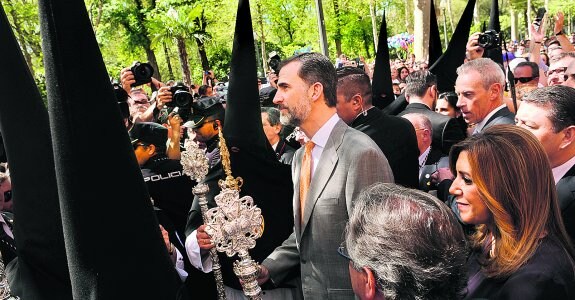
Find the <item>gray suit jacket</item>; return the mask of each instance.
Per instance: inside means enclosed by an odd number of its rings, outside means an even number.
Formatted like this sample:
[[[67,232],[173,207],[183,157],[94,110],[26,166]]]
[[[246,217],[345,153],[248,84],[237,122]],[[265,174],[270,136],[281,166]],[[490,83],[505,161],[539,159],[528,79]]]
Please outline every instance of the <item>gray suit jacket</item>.
[[[312,179],[305,204],[303,220],[300,225],[300,203],[298,193],[294,192],[294,208],[295,226],[294,233],[262,263],[269,269],[272,281],[277,284],[282,281],[290,269],[300,264],[303,293],[305,299],[353,299],[354,295],[351,286],[347,260],[337,254],[337,249],[343,240],[343,234],[353,202],[364,187],[379,182],[394,182],[393,175],[386,158],[377,145],[367,135],[347,126],[341,119],[332,131],[321,156]],[[299,177],[303,153],[303,147],[296,152],[292,165],[292,177],[294,181],[294,191],[299,191]]]

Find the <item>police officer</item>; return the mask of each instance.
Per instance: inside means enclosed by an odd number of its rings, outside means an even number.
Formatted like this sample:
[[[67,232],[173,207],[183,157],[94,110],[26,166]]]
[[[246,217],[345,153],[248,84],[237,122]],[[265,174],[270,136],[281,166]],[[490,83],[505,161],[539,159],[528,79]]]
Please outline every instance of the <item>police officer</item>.
[[[156,207],[160,208],[173,223],[178,234],[183,237],[188,212],[191,206],[194,196],[192,190],[195,184],[188,176],[183,173],[183,168],[178,160],[169,159],[166,154],[166,145],[168,138],[168,129],[159,124],[150,122],[135,123],[133,127],[129,132],[136,157],[139,164],[150,195],[153,200]]]

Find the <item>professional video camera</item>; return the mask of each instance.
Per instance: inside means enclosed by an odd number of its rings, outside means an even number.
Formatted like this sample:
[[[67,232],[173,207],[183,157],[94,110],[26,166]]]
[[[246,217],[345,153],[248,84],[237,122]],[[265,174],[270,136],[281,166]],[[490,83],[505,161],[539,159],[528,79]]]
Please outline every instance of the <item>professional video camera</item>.
[[[487,50],[490,49],[496,48],[501,45],[500,44],[500,38],[499,33],[494,30],[488,30],[483,33],[480,34],[478,38],[478,45]]]
[[[134,78],[136,82],[131,85],[133,87],[145,84],[151,82],[151,79],[154,73],[154,69],[149,63],[145,63],[135,62],[134,63],[130,68],[130,69],[134,76]]]
[[[272,70],[277,74],[279,74],[279,69],[278,69],[281,62],[281,58],[277,52],[275,51],[273,51],[269,53],[268,65],[271,70]]]
[[[172,94],[172,101],[165,103],[167,107],[179,107],[179,110],[186,109],[190,109],[193,101],[193,97],[189,91],[189,88],[185,84],[181,82],[177,82],[177,83],[169,89]]]

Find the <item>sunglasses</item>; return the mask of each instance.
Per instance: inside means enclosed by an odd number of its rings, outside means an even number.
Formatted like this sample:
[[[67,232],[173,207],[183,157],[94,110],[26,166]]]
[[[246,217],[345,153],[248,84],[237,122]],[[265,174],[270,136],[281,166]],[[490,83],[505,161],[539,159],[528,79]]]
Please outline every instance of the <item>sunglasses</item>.
[[[518,77],[514,78],[515,84],[519,83],[517,82],[526,83],[533,80],[534,79],[538,77],[521,77],[517,78]]]

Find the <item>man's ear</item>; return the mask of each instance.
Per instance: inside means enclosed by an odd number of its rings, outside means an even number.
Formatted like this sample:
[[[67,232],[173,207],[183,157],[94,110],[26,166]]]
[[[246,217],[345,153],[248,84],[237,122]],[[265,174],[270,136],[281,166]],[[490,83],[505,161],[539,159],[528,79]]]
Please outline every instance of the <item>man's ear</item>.
[[[147,149],[147,151],[150,156],[156,153],[156,146],[154,144],[150,144]]]
[[[560,145],[560,149],[563,149],[568,147],[572,145],[575,141],[575,125],[571,125],[562,130],[562,131],[564,135]]]
[[[310,86],[312,102],[315,101],[320,98],[320,97],[323,93],[323,86],[321,83],[317,82]]]
[[[489,92],[490,100],[495,100],[500,98],[500,95],[502,95],[502,85],[498,83],[495,83],[491,85]]]
[[[363,272],[362,276],[365,276],[365,293],[366,299],[375,299],[377,292],[378,288],[377,287],[377,280],[373,272],[370,268],[366,267],[363,267]]]
[[[356,110],[361,110],[363,106],[363,97],[361,96],[362,95],[358,93],[353,96],[352,97],[350,101],[355,111]]]

